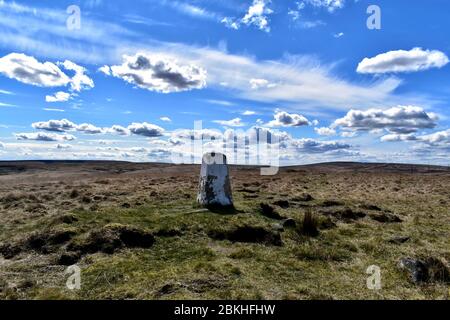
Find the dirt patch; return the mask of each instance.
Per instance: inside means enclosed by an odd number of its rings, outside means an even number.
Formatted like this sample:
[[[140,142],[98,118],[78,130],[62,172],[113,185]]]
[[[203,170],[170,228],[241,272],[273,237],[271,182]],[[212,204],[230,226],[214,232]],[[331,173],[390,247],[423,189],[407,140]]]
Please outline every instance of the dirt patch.
[[[344,204],[345,203],[335,200],[326,200],[321,203],[322,208],[323,207],[328,207],[343,206]]]
[[[403,222],[403,220],[395,214],[384,212],[381,213],[373,214],[370,215],[371,219],[383,223],[399,223]]]
[[[271,219],[279,220],[283,220],[284,218],[270,205],[265,203],[261,203],[260,206],[260,211],[262,215]]]
[[[364,204],[360,205],[360,208],[365,210],[372,211],[381,211],[383,210],[379,207],[375,205],[367,204]]]
[[[8,243],[6,244],[0,245],[0,254],[6,259],[12,259],[22,251],[22,249],[19,245],[15,244]]]
[[[181,230],[177,229],[166,229],[165,228],[158,230],[155,234],[155,236],[162,237],[168,237],[166,238],[173,237],[177,237],[182,235],[183,234]]]
[[[297,196],[292,198],[291,201],[298,202],[309,202],[314,200],[314,198],[309,194],[303,194],[299,196]]]
[[[80,260],[82,256],[80,252],[65,252],[67,253],[63,253],[59,258],[57,262],[57,264],[61,265],[68,266],[72,265],[76,263]]]
[[[11,259],[23,251],[35,251],[44,254],[48,254],[54,252],[62,245],[68,242],[71,238],[77,234],[74,230],[69,229],[67,230],[53,230],[36,233],[31,234],[28,238],[19,240],[15,242],[7,243],[0,246],[0,252],[5,259]]]
[[[149,248],[154,244],[155,240],[153,234],[145,230],[139,229],[134,227],[117,224],[112,224],[90,232],[86,239],[76,242],[69,243],[68,250],[71,251],[80,252],[84,254],[100,252],[112,254],[117,250],[124,247],[139,248]]]
[[[290,205],[289,201],[285,200],[279,200],[274,202],[274,205],[281,207],[279,208],[287,209],[291,206]]]
[[[345,208],[341,210],[325,211],[320,212],[325,215],[330,216],[338,220],[346,222],[350,222],[358,220],[363,218],[366,217],[366,213],[365,213],[361,211],[356,211],[350,208]]]
[[[448,266],[446,262],[441,259],[434,257],[427,257],[423,259],[419,259],[405,258],[400,260],[399,264],[399,268],[404,271],[407,272],[411,281],[417,284],[435,282],[450,283],[450,271]]]
[[[256,243],[260,243],[268,245],[281,246],[282,242],[280,233],[260,227],[246,226],[239,227],[227,230],[212,230],[208,232],[208,236],[216,240],[228,240],[233,242]]]

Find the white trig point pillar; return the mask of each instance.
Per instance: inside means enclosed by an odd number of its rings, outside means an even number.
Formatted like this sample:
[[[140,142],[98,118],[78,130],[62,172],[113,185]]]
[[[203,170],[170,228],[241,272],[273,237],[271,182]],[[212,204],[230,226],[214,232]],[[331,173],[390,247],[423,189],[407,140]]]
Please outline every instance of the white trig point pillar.
[[[197,200],[200,205],[207,207],[233,207],[232,193],[226,156],[220,153],[208,153],[203,156],[201,170],[198,195]]]

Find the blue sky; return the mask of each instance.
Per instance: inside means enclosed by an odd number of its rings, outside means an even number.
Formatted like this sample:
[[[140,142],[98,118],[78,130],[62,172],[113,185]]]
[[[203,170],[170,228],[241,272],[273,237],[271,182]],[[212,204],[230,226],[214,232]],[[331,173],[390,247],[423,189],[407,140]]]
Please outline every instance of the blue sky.
[[[111,1],[99,0],[77,1],[0,1],[0,160],[37,159],[98,159],[140,161],[170,161],[172,153],[183,154],[196,162],[205,150],[224,148],[220,142],[234,131],[236,135],[248,134],[252,130],[262,130],[277,138],[276,148],[283,165],[328,161],[364,161],[449,164],[450,146],[450,80],[449,63],[450,41],[448,37],[450,4],[445,0],[420,1],[308,0],[299,1],[255,0],[195,0],[163,1],[159,0]],[[380,11],[381,29],[368,29],[369,5],[377,5]],[[192,152],[192,137],[199,133],[217,140],[207,142],[204,150]],[[80,9],[79,29],[76,11],[66,9],[73,5]],[[201,131],[194,131],[194,120],[203,122]],[[244,146],[243,153],[253,152]]]

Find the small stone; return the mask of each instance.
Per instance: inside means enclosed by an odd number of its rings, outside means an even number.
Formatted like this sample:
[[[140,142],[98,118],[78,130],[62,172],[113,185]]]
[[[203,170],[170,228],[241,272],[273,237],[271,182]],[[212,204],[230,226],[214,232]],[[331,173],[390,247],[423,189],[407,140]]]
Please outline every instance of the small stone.
[[[409,258],[405,258],[400,260],[399,264],[399,268],[408,272],[410,277],[411,281],[417,284],[418,283],[424,282],[428,281],[429,276],[428,275],[428,271],[427,267],[423,261]]]

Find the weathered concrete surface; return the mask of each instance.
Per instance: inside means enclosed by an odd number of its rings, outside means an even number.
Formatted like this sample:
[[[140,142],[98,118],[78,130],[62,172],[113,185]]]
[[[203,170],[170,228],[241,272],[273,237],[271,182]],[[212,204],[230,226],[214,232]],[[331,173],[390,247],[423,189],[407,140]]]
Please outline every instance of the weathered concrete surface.
[[[198,195],[197,200],[200,205],[207,207],[233,207],[233,203],[230,179],[229,176],[229,171],[225,155],[218,153],[208,153],[203,156],[200,178]]]

